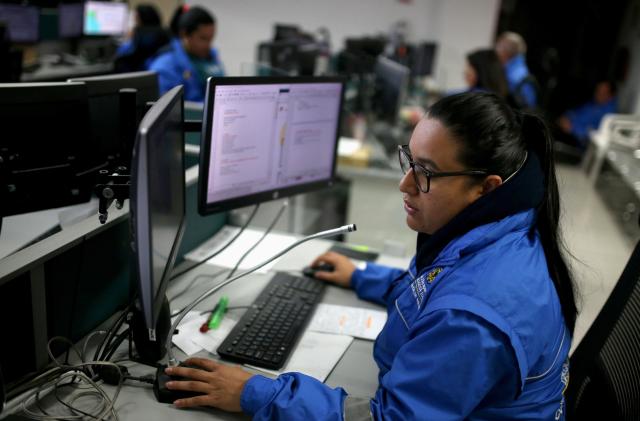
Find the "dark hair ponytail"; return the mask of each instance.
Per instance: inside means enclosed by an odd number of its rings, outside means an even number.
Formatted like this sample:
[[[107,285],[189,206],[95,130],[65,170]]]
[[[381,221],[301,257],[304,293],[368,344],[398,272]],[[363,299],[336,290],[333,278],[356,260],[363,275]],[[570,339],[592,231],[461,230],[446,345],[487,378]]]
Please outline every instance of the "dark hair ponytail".
[[[545,196],[539,207],[537,218],[537,227],[545,253],[548,267],[561,303],[564,318],[569,329],[573,334],[577,313],[577,308],[575,300],[575,286],[568,266],[565,260],[564,254],[566,250],[559,228],[560,216],[560,200],[554,161],[553,144],[553,139],[549,128],[543,119],[535,114],[527,113],[522,113],[522,135],[529,149],[535,152],[540,160],[545,180]]]
[[[460,146],[459,161],[469,168],[483,168],[505,180],[520,168],[528,153],[534,153],[538,158],[544,178],[544,197],[537,209],[536,228],[539,234],[547,262],[548,269],[559,298],[565,322],[570,332],[574,330],[577,312],[574,293],[574,284],[570,271],[563,254],[566,250],[559,231],[560,203],[553,156],[552,139],[550,132],[543,119],[533,114],[526,114],[515,111],[503,100],[494,94],[486,92],[468,92],[443,98],[431,107],[427,116],[441,122],[453,136]]]

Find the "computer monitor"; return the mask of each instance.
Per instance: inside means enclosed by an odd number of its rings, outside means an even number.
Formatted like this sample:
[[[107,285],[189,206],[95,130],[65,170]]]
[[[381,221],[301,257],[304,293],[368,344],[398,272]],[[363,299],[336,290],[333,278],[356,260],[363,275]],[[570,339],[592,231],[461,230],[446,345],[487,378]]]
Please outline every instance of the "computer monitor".
[[[274,41],[290,40],[299,38],[301,32],[299,27],[295,25],[279,24],[274,24]]]
[[[140,124],[136,138],[131,176],[130,209],[132,220],[132,232],[142,311],[150,340],[163,348],[168,332],[168,327],[158,329],[158,322],[165,298],[165,293],[184,229],[185,199],[184,142],[183,119],[183,87],[179,86],[167,92],[153,105]],[[146,353],[141,348],[137,342],[138,353]]]
[[[376,61],[375,68],[375,92],[372,107],[376,115],[381,119],[395,125],[400,108],[406,97],[409,83],[410,69],[385,57],[380,56]]]
[[[39,11],[37,7],[33,6],[29,6],[8,4],[0,4],[0,20],[5,22],[9,30],[9,39],[14,43],[36,43],[39,39]]]
[[[88,99],[86,86],[79,83],[10,83],[0,85],[0,126],[2,130],[0,141],[0,215],[6,216],[86,202],[90,199],[93,179],[92,175],[93,153],[87,140],[89,135],[88,118]]]
[[[332,185],[335,172],[337,143],[344,87],[344,80],[335,77],[261,78],[210,78],[207,82],[199,172],[199,212],[204,215],[314,190]]]
[[[73,38],[82,36],[83,32],[84,12],[84,3],[73,3],[69,4],[63,3],[58,4],[58,20],[59,36],[62,38]]]
[[[158,74],[150,71],[144,71],[82,78],[69,79],[69,82],[77,82],[86,84],[89,100],[91,135],[91,142],[98,153],[103,159],[112,160],[118,159],[122,163],[129,167],[135,131],[146,110],[146,104],[157,100],[159,96]],[[131,115],[132,120],[126,125],[127,121],[121,121],[129,116],[121,116],[120,89],[136,89],[135,115]],[[133,132],[129,133],[128,127],[133,127]]]
[[[84,35],[111,36],[117,36],[124,35],[127,29],[129,12],[127,3],[121,3],[102,1],[87,1],[84,6],[84,20],[83,31]]]
[[[411,57],[411,72],[412,76],[430,76],[433,74],[433,70],[437,48],[437,44],[430,42],[423,42],[412,48]]]

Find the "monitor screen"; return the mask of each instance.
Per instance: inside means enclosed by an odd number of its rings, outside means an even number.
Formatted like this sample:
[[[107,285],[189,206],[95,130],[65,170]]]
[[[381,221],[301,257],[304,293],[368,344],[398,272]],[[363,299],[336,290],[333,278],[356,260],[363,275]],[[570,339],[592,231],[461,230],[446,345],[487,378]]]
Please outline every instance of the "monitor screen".
[[[379,56],[375,65],[375,92],[373,100],[373,108],[378,117],[392,124],[396,122],[400,108],[406,97],[408,88],[410,72],[408,68],[385,57]]]
[[[4,4],[0,6],[0,21],[4,21],[8,29],[10,41],[17,43],[36,43],[39,39],[39,11],[37,7],[33,6],[28,6]]]
[[[0,215],[11,215],[81,203],[89,200],[95,177],[93,152],[85,140],[89,137],[88,116],[88,101],[86,85],[76,83],[16,83],[12,84],[0,84],[0,125],[2,132],[0,139]]]
[[[121,132],[121,128],[128,127],[121,125],[122,121],[119,90],[124,89],[136,89],[136,108],[134,117],[136,129],[146,111],[146,104],[157,100],[159,96],[158,76],[156,72],[146,71],[70,79],[69,82],[81,82],[86,84],[88,92],[91,130],[91,143],[100,156],[109,160],[118,158],[127,168],[131,159],[131,150],[135,133],[129,134]]]
[[[334,177],[338,134],[344,86],[343,79],[323,77],[311,78],[212,78],[208,81],[204,115],[201,154],[199,193],[199,210],[202,215],[303,192],[330,185]]]
[[[123,35],[126,31],[128,24],[128,7],[126,3],[121,3],[98,1],[87,1],[84,6],[84,22],[83,31],[85,35],[93,35],[116,36]]]
[[[58,7],[58,20],[59,36],[63,38],[67,38],[80,37],[83,33],[84,3],[77,3],[69,4],[61,3]]]
[[[437,48],[437,44],[428,42],[423,42],[414,48],[412,52],[411,67],[412,76],[430,76],[433,74],[433,70]]]
[[[183,133],[183,90],[181,85],[169,91],[158,100],[144,117],[138,129],[132,164],[131,195],[131,211],[133,220],[134,243],[137,260],[141,301],[145,320],[149,329],[155,329],[157,319],[182,235],[185,210],[184,131]]]

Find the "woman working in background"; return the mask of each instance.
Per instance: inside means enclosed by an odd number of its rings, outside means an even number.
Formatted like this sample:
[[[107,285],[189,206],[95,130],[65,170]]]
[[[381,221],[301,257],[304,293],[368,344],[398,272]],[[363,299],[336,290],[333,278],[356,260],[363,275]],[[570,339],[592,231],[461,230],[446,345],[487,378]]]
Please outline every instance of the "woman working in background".
[[[135,7],[134,16],[134,27],[128,39],[120,45],[116,53],[115,68],[116,72],[127,72],[140,71],[148,69],[153,59],[159,50],[170,42],[170,38],[166,31],[162,26],[160,15],[156,7],[152,4],[141,4]]]
[[[563,257],[559,226],[559,199],[549,132],[542,119],[514,111],[496,95],[484,92],[469,92],[446,97],[435,104],[414,131],[409,143],[399,148],[399,161],[404,174],[399,186],[402,193],[407,225],[418,233],[417,253],[406,271],[370,263],[364,270],[356,269],[348,258],[331,252],[318,257],[314,264],[325,262],[334,265],[334,272],[319,272],[316,276],[342,286],[353,288],[359,297],[386,305],[389,317],[374,346],[374,358],[379,368],[379,386],[372,400],[352,398],[341,388],[332,389],[311,377],[297,373],[284,373],[274,380],[205,359],[192,358],[186,361],[203,369],[173,367],[166,372],[192,379],[167,383],[169,389],[199,391],[203,395],[174,402],[177,407],[212,406],[231,411],[243,411],[258,419],[403,419],[564,420],[564,390],[568,381],[568,357],[576,316],[572,278]]]
[[[503,68],[494,50],[485,49],[483,50],[477,50],[467,55],[464,77],[470,91],[487,91],[495,93],[502,98],[506,98],[509,94],[507,81],[504,72]]]
[[[158,72],[160,90],[161,94],[180,84],[184,85],[184,100],[200,102],[204,101],[206,82],[207,77],[224,76],[224,70],[216,49],[211,47],[216,31],[216,24],[215,19],[211,14],[201,7],[185,7],[177,22],[178,36],[171,41],[169,50],[159,55],[150,65],[150,70]]]

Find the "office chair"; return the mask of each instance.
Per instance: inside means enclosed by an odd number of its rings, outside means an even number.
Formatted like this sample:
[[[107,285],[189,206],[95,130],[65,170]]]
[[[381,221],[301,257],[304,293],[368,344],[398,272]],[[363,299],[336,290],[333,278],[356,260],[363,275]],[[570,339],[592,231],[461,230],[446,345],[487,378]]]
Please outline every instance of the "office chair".
[[[634,249],[619,280],[596,319],[570,359],[570,381],[566,392],[567,420],[597,419],[602,420],[619,420],[623,421],[640,420],[640,240]]]

